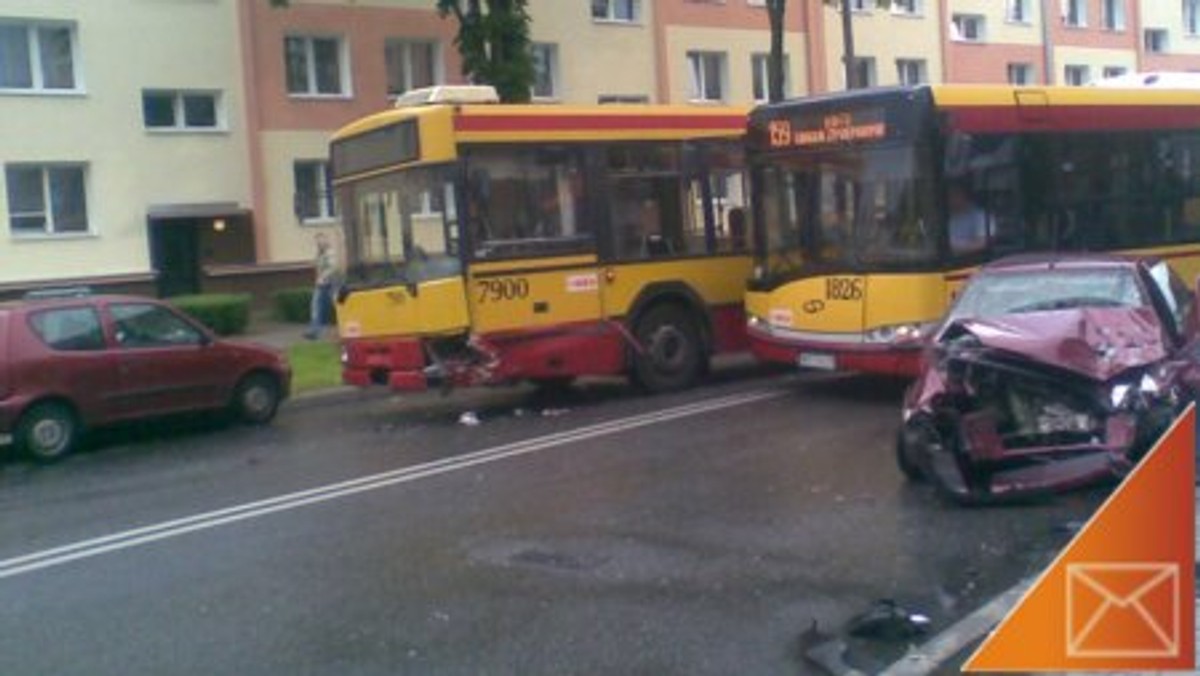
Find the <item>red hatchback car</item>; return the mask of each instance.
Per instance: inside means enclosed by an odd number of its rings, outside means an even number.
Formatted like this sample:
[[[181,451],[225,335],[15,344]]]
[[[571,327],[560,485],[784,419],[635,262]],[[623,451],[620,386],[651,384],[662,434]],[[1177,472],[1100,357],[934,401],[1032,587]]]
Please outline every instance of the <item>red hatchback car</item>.
[[[85,429],[126,420],[208,409],[228,409],[246,422],[261,424],[270,421],[290,388],[291,370],[284,354],[271,348],[247,342],[219,339],[206,328],[166,303],[141,297],[102,295],[79,295],[68,297],[24,300],[0,304],[0,444],[10,443],[37,461],[53,461],[75,449]]]

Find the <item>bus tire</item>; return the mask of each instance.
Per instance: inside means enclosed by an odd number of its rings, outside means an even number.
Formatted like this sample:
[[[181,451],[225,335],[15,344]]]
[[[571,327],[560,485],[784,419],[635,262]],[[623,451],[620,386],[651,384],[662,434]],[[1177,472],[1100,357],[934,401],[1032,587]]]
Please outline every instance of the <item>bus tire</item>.
[[[706,358],[699,328],[691,312],[677,304],[659,304],[648,309],[638,320],[634,329],[634,335],[643,350],[634,355],[632,374],[635,384],[648,392],[657,393],[684,389],[694,384],[704,371]]]

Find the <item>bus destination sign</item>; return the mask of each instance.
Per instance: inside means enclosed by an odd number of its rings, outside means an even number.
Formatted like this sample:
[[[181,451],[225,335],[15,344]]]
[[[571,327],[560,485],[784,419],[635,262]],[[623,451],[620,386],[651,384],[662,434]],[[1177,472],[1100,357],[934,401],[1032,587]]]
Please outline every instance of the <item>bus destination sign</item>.
[[[769,120],[768,125],[769,143],[771,148],[811,148],[887,139],[889,128],[882,108],[830,113],[815,119],[797,120],[783,119]]]

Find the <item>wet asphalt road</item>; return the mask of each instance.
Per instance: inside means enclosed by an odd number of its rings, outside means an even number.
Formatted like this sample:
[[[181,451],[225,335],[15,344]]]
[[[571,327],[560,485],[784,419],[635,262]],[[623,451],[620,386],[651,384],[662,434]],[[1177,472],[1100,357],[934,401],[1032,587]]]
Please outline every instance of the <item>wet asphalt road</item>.
[[[252,429],[179,421],[105,433],[92,450],[47,469],[0,461],[0,674],[821,674],[801,658],[801,635],[812,623],[834,634],[875,599],[888,597],[931,616],[936,631],[1044,565],[1069,536],[1060,526],[1088,516],[1103,496],[1097,490],[1027,506],[965,511],[943,505],[926,488],[905,484],[894,468],[892,442],[901,387],[892,382],[850,377],[770,375],[734,368],[702,388],[672,396],[637,397],[615,382],[591,384],[561,399],[543,399],[523,389],[401,399],[376,395],[293,402],[270,428]],[[900,656],[907,643],[851,640],[849,660],[870,673]],[[51,556],[16,558],[112,534],[124,535]],[[263,504],[268,499],[364,477],[365,481]],[[196,520],[130,534],[130,530],[206,514]],[[458,424],[464,409],[478,413],[480,426]]]

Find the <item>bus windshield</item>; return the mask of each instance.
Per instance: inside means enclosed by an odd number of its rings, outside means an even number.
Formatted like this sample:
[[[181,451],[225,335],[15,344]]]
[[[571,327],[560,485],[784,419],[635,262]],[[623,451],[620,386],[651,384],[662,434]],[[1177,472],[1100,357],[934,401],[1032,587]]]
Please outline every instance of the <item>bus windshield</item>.
[[[833,152],[796,153],[786,158],[773,158],[771,164],[763,167],[760,190],[766,233],[766,260],[770,276],[788,276],[804,268],[901,269],[935,261],[938,248],[938,229],[931,215],[939,213],[927,150],[919,146],[894,146],[881,148],[843,149]]]
[[[354,284],[373,285],[396,282],[413,283],[459,275],[461,270],[458,254],[458,228],[453,165],[411,169],[351,183],[343,187],[342,203],[350,207],[346,212],[346,226],[349,281]]]

